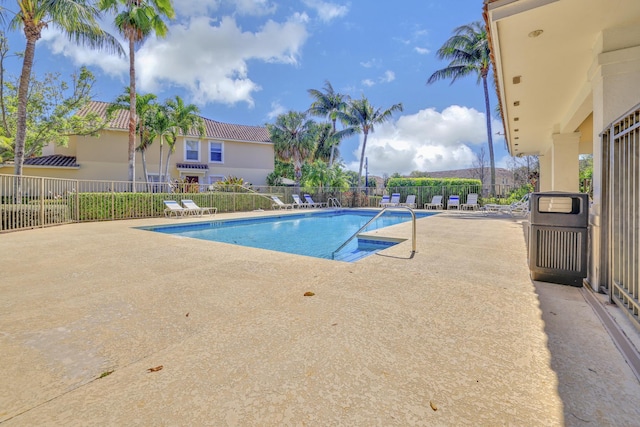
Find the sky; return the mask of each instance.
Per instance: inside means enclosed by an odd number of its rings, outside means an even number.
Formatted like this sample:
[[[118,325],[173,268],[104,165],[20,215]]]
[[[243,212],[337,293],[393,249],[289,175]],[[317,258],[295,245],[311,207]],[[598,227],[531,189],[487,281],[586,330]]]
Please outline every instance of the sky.
[[[443,80],[427,86],[426,81],[433,72],[447,66],[448,62],[437,58],[436,52],[458,26],[481,20],[482,0],[398,0],[394,2],[363,0],[173,0],[176,18],[168,22],[169,32],[165,38],[149,37],[136,51],[137,92],[156,94],[160,102],[177,95],[199,107],[201,116],[223,122],[248,125],[272,124],[280,113],[307,110],[312,102],[308,89],[322,90],[328,80],[336,91],[354,98],[366,97],[373,106],[385,109],[400,102],[404,109],[386,123],[375,127],[367,139],[366,153],[369,175],[406,174],[416,170],[426,172],[473,167],[483,146],[488,160],[485,105],[482,86],[473,75],[452,83]],[[68,41],[55,26],[49,26],[36,46],[35,73],[58,72],[66,79],[81,66],[87,66],[96,77],[93,100],[111,102],[129,85],[129,59],[78,46]],[[497,99],[491,88],[491,108],[496,167],[506,167],[509,156],[502,135],[502,125],[496,112]],[[343,140],[339,149],[345,168],[358,171],[363,136]],[[11,51],[23,51],[25,44],[23,33],[6,30]],[[128,45],[112,26],[113,16],[104,16],[104,28],[120,40],[126,50]],[[22,64],[18,57],[6,59],[7,70],[17,76]]]

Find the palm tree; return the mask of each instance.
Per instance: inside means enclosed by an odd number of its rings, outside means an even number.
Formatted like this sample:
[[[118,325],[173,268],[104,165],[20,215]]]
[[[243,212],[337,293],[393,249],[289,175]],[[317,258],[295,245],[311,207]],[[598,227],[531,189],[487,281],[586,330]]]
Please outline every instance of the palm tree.
[[[342,121],[348,124],[358,133],[362,132],[364,135],[358,175],[358,188],[361,184],[362,172],[364,161],[368,134],[374,132],[374,126],[385,122],[391,118],[394,112],[399,111],[403,111],[403,107],[401,103],[395,104],[385,110],[378,108],[374,108],[364,96],[360,99],[350,101],[346,113],[338,115]]]
[[[165,181],[169,176],[168,169],[171,155],[175,150],[176,137],[179,131],[184,137],[195,132],[199,137],[203,137],[206,133],[204,121],[199,115],[199,110],[197,106],[193,104],[185,104],[182,98],[176,95],[173,99],[165,100],[165,105],[172,128],[172,135],[166,138],[168,145],[168,151],[164,175]]]
[[[337,134],[336,123],[340,112],[344,112],[347,107],[348,96],[343,95],[335,92],[330,82],[327,79],[324,86],[324,92],[314,89],[309,89],[308,92],[314,100],[308,111],[309,114],[320,117],[328,117],[332,125],[332,134]],[[331,147],[329,162],[329,166],[332,166],[336,157],[335,153],[339,144],[342,139],[351,134],[341,134],[334,139],[334,143]]]
[[[163,175],[163,162],[164,140],[174,142],[176,138],[176,130],[173,123],[169,109],[166,104],[164,105],[160,105],[155,108],[149,119],[149,127],[152,129],[154,137],[159,137],[159,156],[158,177],[158,181],[162,183],[166,182],[166,173]]]
[[[150,93],[149,94],[139,95],[135,96],[136,110],[141,118],[137,124],[137,129],[140,139],[140,143],[135,149],[141,153],[143,166],[143,170],[145,178],[145,182],[148,183],[148,176],[146,158],[146,150],[149,148],[156,136],[151,129],[151,120],[154,116],[154,112],[157,106],[155,103],[157,96]],[[118,110],[130,110],[130,87],[125,87],[124,93],[118,96],[115,101],[107,109],[107,116]]]
[[[274,149],[276,157],[282,161],[292,163],[294,167],[296,186],[299,186],[302,173],[302,165],[306,159],[310,157],[315,148],[315,124],[312,120],[308,119],[306,113],[290,111],[277,117],[275,124],[267,124],[267,128],[269,132],[271,141],[274,143]]]
[[[451,79],[451,85],[459,78],[472,74],[477,74],[479,83],[482,79],[485,101],[487,134],[491,169],[491,194],[495,192],[495,163],[491,125],[491,114],[487,79],[490,69],[490,51],[485,27],[479,21],[471,24],[460,26],[454,30],[454,35],[446,41],[437,52],[438,59],[446,59],[451,61],[447,67],[433,73],[427,81],[427,85],[443,79]]]
[[[316,139],[316,148],[312,158],[315,160],[321,160],[326,163],[329,168],[330,166],[331,159],[334,152],[335,152],[339,158],[339,152],[336,146],[338,141],[332,130],[331,124],[327,123],[322,123],[314,126],[316,134],[315,141]]]
[[[163,38],[169,30],[162,17],[173,19],[175,14],[170,0],[100,0],[99,5],[101,10],[110,11],[118,14],[115,18],[115,24],[119,32],[128,40],[129,46],[130,107],[128,157],[129,163],[128,179],[132,184],[135,180],[135,151],[136,113],[135,57],[135,44],[141,42],[152,33]]]
[[[62,0],[54,1],[32,0],[17,0],[19,10],[10,22],[10,28],[23,30],[26,40],[26,46],[23,56],[23,63],[19,83],[16,133],[15,140],[15,174],[21,177],[23,165],[26,137],[27,103],[29,86],[34,60],[36,43],[41,37],[42,30],[50,25],[58,28],[71,40],[81,45],[97,49],[102,49],[119,54],[124,54],[122,48],[115,38],[101,29],[98,22],[100,11],[93,6],[93,2],[85,0]],[[18,179],[16,191],[16,200],[21,200],[21,185]]]

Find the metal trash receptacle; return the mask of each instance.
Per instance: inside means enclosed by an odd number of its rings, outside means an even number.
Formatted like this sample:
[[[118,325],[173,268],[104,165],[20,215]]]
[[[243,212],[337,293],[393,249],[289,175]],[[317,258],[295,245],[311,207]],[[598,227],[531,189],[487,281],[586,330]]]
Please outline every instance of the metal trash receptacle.
[[[532,280],[563,284],[581,287],[588,271],[587,263],[588,233],[588,195],[581,193],[557,192],[540,192],[531,194],[530,201],[529,260],[530,273]]]

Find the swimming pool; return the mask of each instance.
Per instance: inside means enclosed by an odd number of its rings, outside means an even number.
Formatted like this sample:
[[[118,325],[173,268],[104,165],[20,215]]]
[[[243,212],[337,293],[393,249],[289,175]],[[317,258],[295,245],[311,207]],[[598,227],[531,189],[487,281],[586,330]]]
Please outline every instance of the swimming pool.
[[[320,258],[331,259],[334,251],[380,211],[373,210],[345,209],[325,210],[320,211],[230,220],[219,220],[167,226],[141,227],[142,229],[181,236],[284,252]],[[332,259],[352,262],[399,242],[359,238],[353,240]],[[409,211],[388,211],[367,227],[365,232],[412,220]],[[416,219],[436,214],[416,211]]]

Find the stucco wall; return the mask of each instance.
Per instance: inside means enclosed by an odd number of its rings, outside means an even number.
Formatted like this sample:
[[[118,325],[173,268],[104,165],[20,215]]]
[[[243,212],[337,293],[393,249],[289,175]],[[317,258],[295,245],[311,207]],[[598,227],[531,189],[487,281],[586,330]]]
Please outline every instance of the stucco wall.
[[[274,156],[273,143],[254,143],[208,139],[199,140],[200,158],[198,162],[185,160],[185,145],[184,138],[179,138],[170,159],[169,173],[172,179],[181,178],[187,175],[197,175],[202,183],[209,183],[209,176],[237,176],[255,185],[266,185],[266,176],[274,169]],[[101,132],[100,137],[80,136],[71,136],[68,147],[55,147],[46,153],[76,156],[80,168],[69,170],[50,168],[26,168],[24,173],[28,175],[93,180],[109,180],[126,181],[128,177],[128,138],[126,132],[108,130]],[[147,173],[152,174],[159,174],[160,144],[157,139],[146,151]],[[223,162],[209,162],[209,141],[219,142],[223,143]],[[176,167],[176,163],[194,163],[207,164],[210,169],[202,171],[179,171]],[[144,181],[142,154],[136,151],[136,168],[135,173],[137,181]],[[162,155],[163,173],[170,145],[164,142]]]

